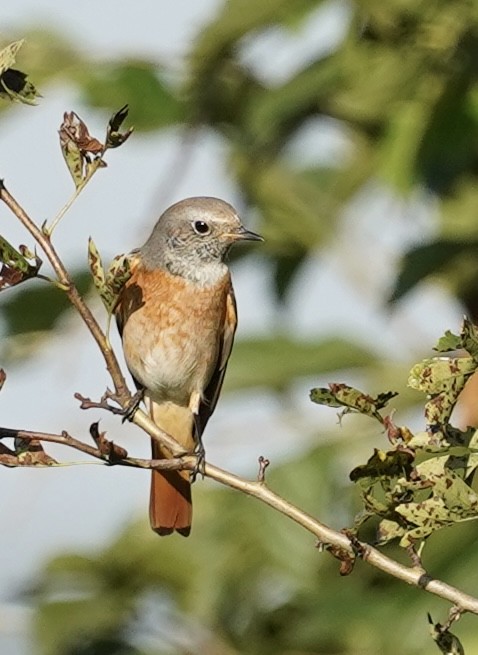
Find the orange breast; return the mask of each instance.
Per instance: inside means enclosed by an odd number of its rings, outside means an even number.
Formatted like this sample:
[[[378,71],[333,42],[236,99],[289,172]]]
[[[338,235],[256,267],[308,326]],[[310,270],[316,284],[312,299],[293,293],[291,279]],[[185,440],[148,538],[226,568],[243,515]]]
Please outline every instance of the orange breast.
[[[123,326],[122,339],[126,362],[132,374],[158,401],[167,400],[186,406],[193,392],[201,393],[207,385],[216,366],[220,339],[224,326],[227,294],[230,284],[229,274],[212,286],[203,286],[159,269],[150,271],[138,266],[124,288],[117,311]]]

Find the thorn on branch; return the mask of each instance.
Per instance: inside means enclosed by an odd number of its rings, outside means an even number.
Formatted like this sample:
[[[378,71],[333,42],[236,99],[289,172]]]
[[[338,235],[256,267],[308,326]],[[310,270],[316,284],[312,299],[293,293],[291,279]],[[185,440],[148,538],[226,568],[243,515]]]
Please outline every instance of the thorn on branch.
[[[259,469],[258,473],[257,480],[259,483],[264,484],[265,482],[265,474],[266,470],[270,463],[270,460],[267,459],[262,456],[259,456],[258,461],[259,465]]]

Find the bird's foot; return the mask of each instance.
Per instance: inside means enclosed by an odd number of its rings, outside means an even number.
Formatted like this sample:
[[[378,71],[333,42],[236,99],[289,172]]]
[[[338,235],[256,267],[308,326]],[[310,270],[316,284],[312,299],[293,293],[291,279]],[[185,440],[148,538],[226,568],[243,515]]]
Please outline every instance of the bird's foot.
[[[192,471],[191,476],[191,482],[194,483],[199,473],[204,479],[205,467],[205,448],[200,437],[194,449],[194,454],[196,457],[196,463]]]
[[[144,393],[145,393],[144,389],[140,389],[134,394],[126,407],[123,411],[123,417],[122,422],[131,421],[134,415],[140,404],[144,398]]]

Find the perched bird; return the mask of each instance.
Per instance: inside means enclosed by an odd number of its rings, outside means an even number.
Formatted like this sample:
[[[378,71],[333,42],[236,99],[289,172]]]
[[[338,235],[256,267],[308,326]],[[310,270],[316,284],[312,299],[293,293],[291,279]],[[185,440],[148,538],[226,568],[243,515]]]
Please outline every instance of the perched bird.
[[[189,452],[202,453],[202,433],[216,406],[232,347],[237,323],[236,308],[230,273],[225,261],[229,249],[236,242],[244,240],[261,241],[262,237],[245,229],[233,207],[220,199],[209,197],[192,197],[176,203],[162,214],[145,244],[133,253],[130,278],[123,288],[116,311],[116,316],[126,362],[138,388],[144,390],[144,397],[154,422],[175,439]],[[176,531],[185,537],[190,534],[192,515],[190,471],[157,471],[152,472],[150,503],[151,528],[161,536]],[[169,457],[156,440],[152,440],[152,454],[154,459]]]

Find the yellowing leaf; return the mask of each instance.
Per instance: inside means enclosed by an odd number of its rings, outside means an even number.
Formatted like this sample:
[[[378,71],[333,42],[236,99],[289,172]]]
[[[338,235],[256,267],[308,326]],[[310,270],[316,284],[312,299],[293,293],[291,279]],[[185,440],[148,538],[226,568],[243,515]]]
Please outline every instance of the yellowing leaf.
[[[130,255],[120,255],[114,258],[109,267],[107,272],[105,273],[101,257],[92,239],[90,237],[88,248],[88,260],[94,283],[104,304],[108,314],[112,314],[119,298],[119,294],[124,284],[130,277]]]
[[[0,51],[0,75],[15,64],[16,56],[17,53],[24,43],[24,39],[13,42],[1,50]]]
[[[86,125],[75,112],[65,112],[59,132],[61,150],[70,173],[77,188],[81,186],[85,179],[91,172],[91,167],[97,168],[107,164],[100,159],[95,159],[92,163],[89,155],[101,155],[104,151],[104,145],[95,138],[90,135]]]
[[[462,388],[467,378],[476,370],[477,364],[471,357],[455,358],[447,358],[443,357],[427,359],[416,365],[411,369],[408,381],[409,386],[413,388],[424,392],[428,394],[437,394],[443,391],[454,390],[458,388]]]
[[[21,40],[12,43],[0,51],[0,96],[5,96],[11,100],[18,101],[27,104],[33,105],[37,104],[36,100],[40,95],[32,83],[27,80],[27,75],[21,71],[17,70],[12,67],[15,62],[16,54],[23,44],[25,40]]]
[[[323,388],[313,388],[310,393],[310,398],[313,402],[333,407],[344,407],[344,413],[354,411],[377,419],[383,423],[383,418],[379,412],[388,402],[392,398],[397,395],[395,392],[386,392],[373,397],[345,384],[340,384],[334,383],[329,385],[329,389]]]

